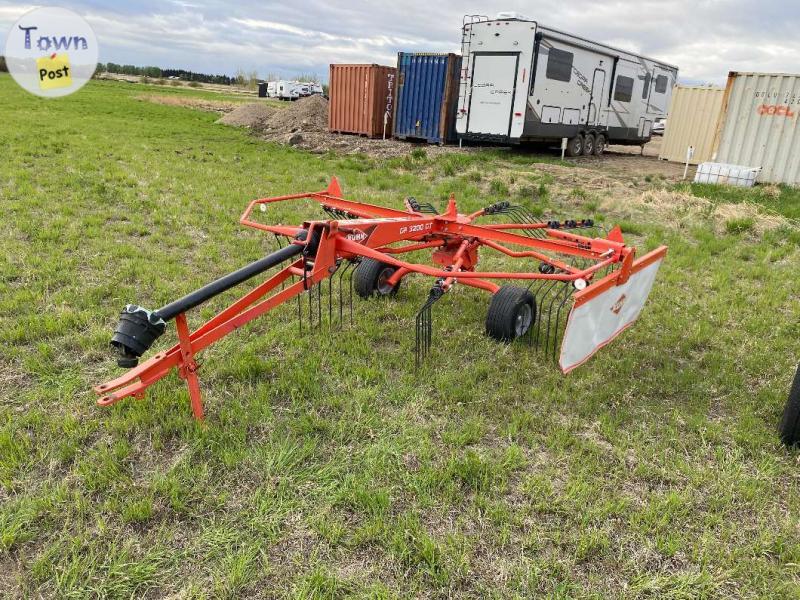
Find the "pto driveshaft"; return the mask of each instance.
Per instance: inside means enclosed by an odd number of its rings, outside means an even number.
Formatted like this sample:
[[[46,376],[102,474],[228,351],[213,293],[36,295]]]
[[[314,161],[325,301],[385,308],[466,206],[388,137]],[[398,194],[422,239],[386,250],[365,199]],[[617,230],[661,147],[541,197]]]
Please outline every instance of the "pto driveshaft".
[[[130,368],[136,366],[139,358],[166,329],[166,322],[249,279],[302,253],[306,246],[299,244],[289,245],[214,281],[155,311],[151,311],[136,305],[127,305],[123,310],[111,341],[118,354],[118,363],[120,367]]]

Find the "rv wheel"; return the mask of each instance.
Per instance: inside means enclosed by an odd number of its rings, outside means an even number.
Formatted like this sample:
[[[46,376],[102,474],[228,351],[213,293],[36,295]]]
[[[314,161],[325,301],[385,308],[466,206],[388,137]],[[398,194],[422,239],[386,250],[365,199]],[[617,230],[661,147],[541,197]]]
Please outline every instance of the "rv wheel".
[[[583,137],[579,134],[574,137],[569,139],[567,143],[566,154],[571,157],[577,157],[582,155],[583,153],[584,142]]]
[[[584,140],[583,155],[586,156],[591,156],[595,154],[596,143],[595,140],[595,135],[590,133],[585,136]]]
[[[606,145],[606,139],[604,135],[598,134],[595,142],[594,153],[595,156],[600,156],[604,153]]]

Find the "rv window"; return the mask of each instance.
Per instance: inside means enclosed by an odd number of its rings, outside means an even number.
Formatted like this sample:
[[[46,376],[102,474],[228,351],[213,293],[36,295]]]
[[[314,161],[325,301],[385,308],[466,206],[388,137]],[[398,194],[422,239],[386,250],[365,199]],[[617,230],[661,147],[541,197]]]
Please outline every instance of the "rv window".
[[[660,75],[656,77],[655,84],[655,91],[658,93],[665,93],[667,90],[668,79],[665,75]]]
[[[571,78],[573,59],[573,54],[565,51],[554,48],[550,48],[548,58],[546,73],[546,78],[565,82],[569,82]]]
[[[632,97],[634,81],[632,78],[621,75],[617,77],[614,96],[614,100],[622,102],[631,102]]]
[[[649,95],[649,91],[651,83],[651,74],[647,73],[644,80],[644,84],[642,94],[642,99],[647,99]]]

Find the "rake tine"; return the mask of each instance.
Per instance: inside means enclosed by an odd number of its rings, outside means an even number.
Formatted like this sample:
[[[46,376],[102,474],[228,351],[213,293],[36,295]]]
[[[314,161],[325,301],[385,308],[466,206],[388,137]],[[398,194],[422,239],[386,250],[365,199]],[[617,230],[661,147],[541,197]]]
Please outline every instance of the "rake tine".
[[[301,296],[299,293],[297,296],[298,322],[299,326],[299,332],[301,335],[303,331],[302,322],[302,307]],[[292,278],[294,284],[294,275]]]
[[[333,284],[330,276],[327,281],[328,285],[328,324],[329,330],[332,330],[333,324],[332,320],[333,316],[332,310],[333,294],[332,288]]]
[[[341,329],[343,325],[343,308],[342,285],[342,279],[345,273],[349,267],[349,262],[341,269],[339,269],[339,273],[337,278],[338,282],[339,302],[339,328]]]
[[[547,336],[545,348],[545,354],[548,354],[551,350],[550,348],[551,338],[550,334],[552,325],[553,330],[552,345],[552,352],[554,356],[557,345],[558,319],[560,315],[560,310],[557,311],[555,321],[553,318],[553,306],[561,299],[560,307],[566,301],[569,284],[565,282],[559,290],[553,295],[548,312]],[[563,294],[564,298],[562,300],[561,298]]]
[[[308,311],[309,327],[309,331],[312,331],[314,327],[313,318],[312,300],[311,296],[312,292],[312,289],[307,289],[306,294],[308,301]]]
[[[343,268],[339,269],[338,283],[339,291],[339,324],[340,330],[343,326],[344,310],[343,280],[350,272],[350,279],[352,282],[352,279],[350,271],[354,264],[354,261],[347,261]],[[350,303],[351,323],[352,321],[352,294],[350,297]]]
[[[503,212],[508,212],[516,222],[530,224],[538,224],[542,223],[529,211],[523,207],[516,205],[512,205]],[[530,237],[545,238],[546,234],[541,229],[527,229],[522,231]]]
[[[507,209],[508,214],[511,216],[514,221],[518,223],[531,224],[533,221],[529,221],[521,210],[521,207],[512,206]],[[529,237],[533,237],[533,233],[527,229],[523,229],[523,234]]]
[[[564,307],[570,298],[569,287],[570,289],[570,284],[565,282],[564,289],[563,298],[557,309],[556,316],[556,327],[554,332],[553,355],[553,359],[556,360],[556,355],[558,344],[560,327],[562,322],[561,317],[561,313]]]
[[[350,321],[350,325],[353,326],[353,279],[351,274],[349,281],[349,301]]]
[[[551,337],[552,313],[553,306],[557,300],[559,295],[560,289],[556,291],[551,295],[547,311],[547,326],[545,338],[545,343],[544,352],[546,356],[549,353],[550,349],[550,341]]]
[[[538,299],[537,304],[539,311],[539,317],[536,321],[536,335],[534,338],[533,342],[536,347],[540,347],[542,330],[542,321],[544,313],[544,305],[547,297],[558,282],[554,280],[544,280],[539,285],[539,286],[533,294]]]
[[[432,306],[436,302],[444,295],[444,290],[438,283],[433,286],[425,303],[416,315],[415,357],[415,369],[419,370],[432,345]]]
[[[418,312],[416,318],[416,332],[415,345],[416,349],[415,360],[415,369],[419,370],[421,364],[425,353],[425,348],[426,326],[425,321],[427,318],[430,307],[427,301]]]
[[[430,347],[432,334],[431,316],[431,303],[429,299],[419,311],[416,316],[415,358],[415,369],[419,370],[426,355]]]
[[[322,323],[322,281],[317,286],[317,313],[318,318],[317,327],[321,329]]]

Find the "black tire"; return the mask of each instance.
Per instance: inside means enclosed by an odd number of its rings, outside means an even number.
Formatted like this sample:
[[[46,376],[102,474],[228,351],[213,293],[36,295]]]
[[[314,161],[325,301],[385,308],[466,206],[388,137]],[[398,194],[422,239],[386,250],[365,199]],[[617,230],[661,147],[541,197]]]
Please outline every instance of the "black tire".
[[[533,295],[526,289],[504,284],[491,298],[486,321],[486,334],[499,341],[510,342],[526,333],[536,320],[536,304]]]
[[[595,135],[590,133],[584,137],[583,152],[583,156],[593,156],[595,153],[595,148],[596,140]]]
[[[595,156],[600,156],[604,153],[607,143],[606,137],[602,134],[598,134],[595,142],[594,153]]]
[[[356,293],[361,297],[365,299],[375,296],[388,296],[396,294],[399,284],[393,286],[389,286],[384,282],[396,271],[395,267],[370,258],[364,258],[356,268],[353,275],[353,283]]]
[[[582,156],[583,152],[584,143],[583,136],[579,134],[574,137],[569,139],[567,143],[566,155],[570,157],[577,157]]]
[[[800,365],[798,365],[779,427],[781,441],[788,446],[793,446],[800,442]]]

